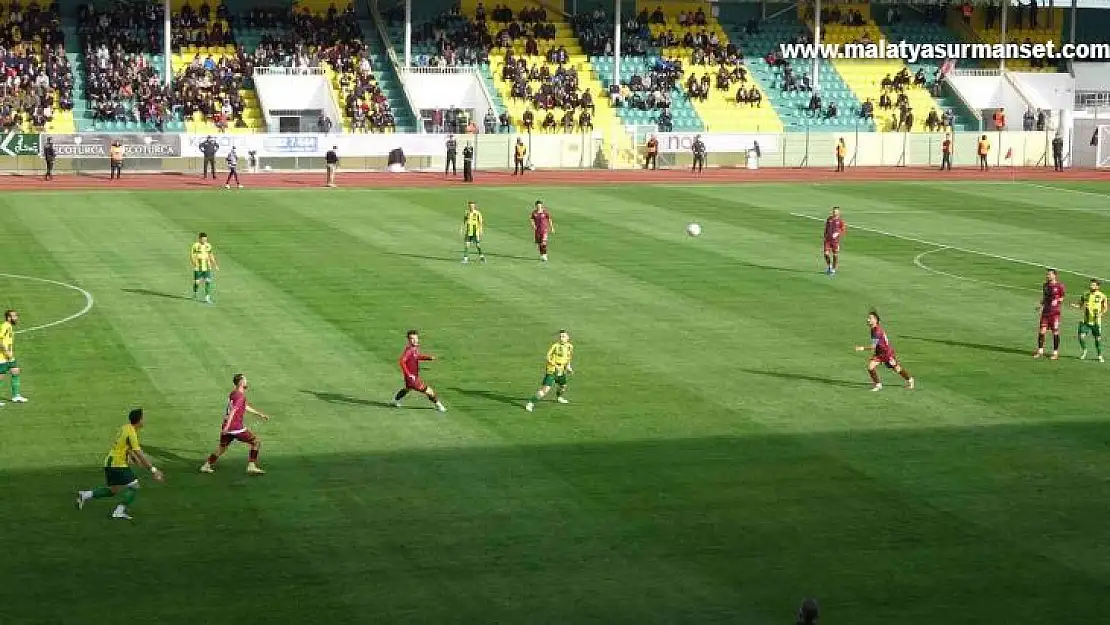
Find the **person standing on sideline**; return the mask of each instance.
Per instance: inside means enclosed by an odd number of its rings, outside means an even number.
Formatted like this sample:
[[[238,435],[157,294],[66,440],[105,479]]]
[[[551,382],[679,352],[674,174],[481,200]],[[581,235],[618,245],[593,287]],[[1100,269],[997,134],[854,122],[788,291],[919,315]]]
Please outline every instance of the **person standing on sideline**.
[[[452,175],[457,175],[457,168],[456,164],[457,158],[457,142],[453,135],[449,135],[445,145],[446,149],[445,176],[447,176],[449,169]]]
[[[657,158],[659,149],[658,140],[655,135],[651,135],[646,145],[646,152],[644,165],[644,169],[648,169],[657,170]]]
[[[225,188],[230,189],[231,180],[234,178],[236,184],[239,189],[243,188],[237,173],[238,161],[238,157],[235,146],[232,146],[226,158],[226,164],[228,168],[228,174],[225,183]]]
[[[692,145],[693,160],[692,171],[693,172],[701,173],[704,169],[706,158],[706,147],[699,134],[695,136],[695,139]]]
[[[463,150],[463,157],[464,161],[463,170],[464,182],[474,182],[473,172],[474,148],[468,141]]]
[[[46,144],[43,149],[43,156],[46,166],[45,180],[53,180],[53,173],[57,155],[55,147],[51,138],[47,138]]]
[[[514,171],[513,175],[519,175],[523,176],[525,171],[525,158],[527,153],[527,149],[521,138],[518,138],[514,147]]]
[[[1062,138],[1058,133],[1051,142],[1054,166],[1054,171],[1064,171],[1063,158],[1063,153],[1064,143]]]
[[[989,167],[987,159],[990,151],[990,143],[986,134],[983,134],[978,142],[977,151],[979,159],[980,171],[988,171]]]
[[[122,167],[124,156],[124,150],[120,142],[117,140],[111,144],[109,151],[110,163],[110,179],[121,179]]]
[[[838,141],[835,148],[836,164],[836,172],[845,172],[846,145],[845,140],[842,136]]]
[[[336,182],[337,170],[339,163],[339,158],[337,152],[337,146],[333,146],[325,155],[326,171],[326,186],[332,188],[336,187]]]
[[[198,147],[203,155],[202,179],[207,179],[210,170],[213,181],[216,179],[216,172],[215,157],[219,149],[219,143],[214,140],[212,136],[208,136]]]
[[[942,154],[941,171],[947,170],[951,171],[952,167],[952,142],[951,135],[946,134],[941,146]]]

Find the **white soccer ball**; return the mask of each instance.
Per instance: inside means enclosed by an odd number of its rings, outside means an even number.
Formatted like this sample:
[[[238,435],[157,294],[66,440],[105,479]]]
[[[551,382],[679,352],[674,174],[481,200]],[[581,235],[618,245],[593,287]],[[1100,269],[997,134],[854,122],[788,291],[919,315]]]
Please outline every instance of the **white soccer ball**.
[[[689,236],[697,237],[701,234],[702,230],[700,225],[696,223],[691,223],[686,227],[686,231]]]

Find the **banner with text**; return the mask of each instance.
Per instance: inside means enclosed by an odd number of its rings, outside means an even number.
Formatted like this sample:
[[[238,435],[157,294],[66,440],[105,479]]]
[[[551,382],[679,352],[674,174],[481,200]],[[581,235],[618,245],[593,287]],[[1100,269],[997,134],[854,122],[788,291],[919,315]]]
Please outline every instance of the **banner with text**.
[[[38,155],[40,143],[38,134],[28,134],[9,132],[8,134],[0,133],[0,156],[25,156]]]
[[[124,149],[125,158],[157,158],[181,156],[181,134],[148,134],[122,133],[120,134],[51,134],[45,136],[53,142],[57,155],[62,158],[85,157],[89,158],[102,157],[107,158],[111,144],[118,141]]]
[[[705,133],[700,135],[709,154],[718,153],[732,153],[743,152],[753,149],[757,142],[760,150],[763,155],[777,153],[779,149],[780,135],[775,134]],[[660,133],[656,135],[661,153],[691,153],[694,139],[699,133]]]
[[[341,158],[345,156],[358,157],[378,156],[385,157],[394,149],[401,148],[407,156],[439,156],[445,153],[446,135],[395,134],[219,134],[210,136],[221,146],[219,154],[225,154],[233,145],[242,157],[253,151],[261,158],[292,157],[323,157],[327,151],[335,147]],[[200,156],[199,146],[209,135],[182,135],[182,146],[185,156]],[[461,146],[465,137],[458,137]]]

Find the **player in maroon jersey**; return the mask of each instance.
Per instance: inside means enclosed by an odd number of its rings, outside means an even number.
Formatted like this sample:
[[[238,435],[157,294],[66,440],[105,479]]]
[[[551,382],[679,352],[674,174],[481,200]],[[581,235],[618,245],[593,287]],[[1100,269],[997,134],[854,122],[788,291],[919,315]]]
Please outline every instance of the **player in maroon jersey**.
[[[1050,359],[1055,360],[1059,359],[1060,335],[1059,329],[1061,309],[1065,296],[1065,287],[1058,279],[1058,275],[1056,269],[1047,269],[1046,274],[1046,279],[1042,287],[1042,299],[1037,308],[1040,313],[1039,329],[1037,343],[1037,348],[1034,354],[1034,358],[1040,358],[1044,356],[1044,346],[1047,331],[1051,330],[1053,335],[1053,349]]]
[[[233,389],[229,396],[221,429],[218,449],[210,455],[200,469],[201,473],[213,473],[219,459],[233,442],[238,441],[246,444],[250,447],[247,469],[247,475],[263,475],[264,471],[257,465],[258,457],[262,442],[245,424],[244,418],[247,413],[257,416],[264,421],[268,421],[269,417],[248,404],[246,394],[248,382],[243,374],[234,374],[233,379]]]
[[[840,243],[842,236],[846,230],[846,225],[841,217],[841,213],[839,207],[833,207],[831,214],[825,221],[823,251],[826,264],[826,274],[831,276],[835,275],[839,264],[839,253]]]
[[[394,396],[393,405],[401,408],[401,401],[411,390],[425,395],[433,403],[439,412],[446,412],[446,408],[432,387],[426,384],[420,376],[420,363],[426,361],[435,361],[435,356],[422,353],[419,348],[419,333],[415,330],[408,330],[407,335],[407,344],[399,360],[399,364],[403,375],[404,386]]]
[[[868,372],[873,384],[872,391],[880,391],[883,387],[878,374],[877,367],[883,365],[893,370],[905,380],[905,388],[910,389],[915,389],[915,381],[910,372],[899,363],[894,350],[884,330],[881,326],[879,314],[875,311],[870,311],[867,317],[867,323],[870,328],[871,346],[855,346],[856,352],[874,350],[868,364]]]
[[[531,225],[534,232],[534,239],[539,249],[541,261],[545,262],[549,259],[547,255],[548,239],[550,234],[554,234],[554,225],[550,214],[542,201],[536,200],[535,207],[530,216]]]

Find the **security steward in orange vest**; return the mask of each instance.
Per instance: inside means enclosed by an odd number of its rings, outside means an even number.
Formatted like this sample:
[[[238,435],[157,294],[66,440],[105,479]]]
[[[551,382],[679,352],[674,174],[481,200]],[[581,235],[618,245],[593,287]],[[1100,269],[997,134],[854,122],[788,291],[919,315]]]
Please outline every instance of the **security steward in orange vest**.
[[[121,175],[124,156],[124,149],[118,140],[112,143],[109,150],[110,166],[110,179],[119,179]]]
[[[985,134],[983,134],[978,142],[977,152],[979,157],[981,171],[985,171],[989,170],[989,167],[987,159],[990,149],[990,143]]]
[[[840,138],[835,149],[835,154],[837,163],[836,172],[844,172],[845,168],[846,146],[844,138]]]

